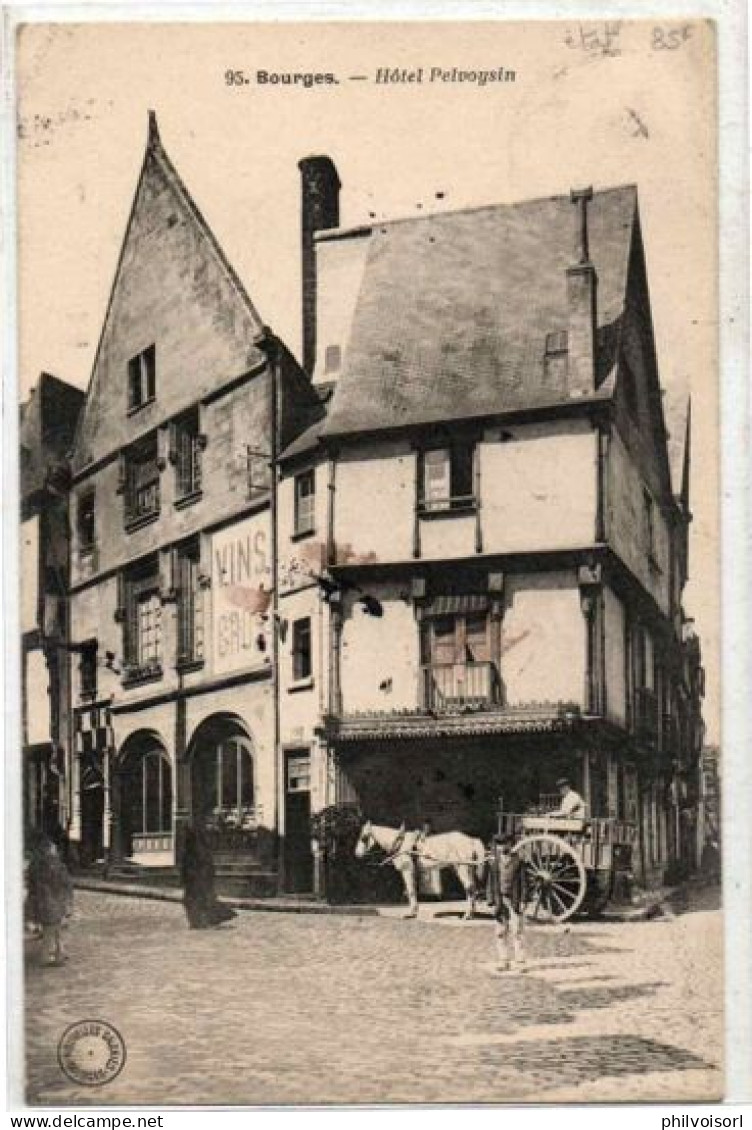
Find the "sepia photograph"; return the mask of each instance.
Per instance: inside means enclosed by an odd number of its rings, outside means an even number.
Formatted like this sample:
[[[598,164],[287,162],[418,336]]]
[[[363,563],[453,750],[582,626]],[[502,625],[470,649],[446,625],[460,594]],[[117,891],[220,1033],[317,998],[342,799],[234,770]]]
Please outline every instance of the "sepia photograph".
[[[718,1102],[724,1098],[724,814],[722,810],[717,41],[712,20],[674,19],[445,22],[29,22],[15,30],[16,135],[18,502],[20,667],[18,928],[24,960],[9,971],[23,1005],[18,1099],[32,1108]]]

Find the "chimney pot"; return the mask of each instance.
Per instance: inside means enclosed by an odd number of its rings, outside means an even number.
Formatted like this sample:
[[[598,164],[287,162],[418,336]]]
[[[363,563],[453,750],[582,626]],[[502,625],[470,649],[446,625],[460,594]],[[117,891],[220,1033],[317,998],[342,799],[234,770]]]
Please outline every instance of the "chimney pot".
[[[587,206],[593,197],[593,190],[592,186],[580,189],[571,189],[570,196],[572,203],[578,205],[579,215],[579,221],[575,249],[575,259],[580,264],[589,263],[588,219],[587,214]]]
[[[568,354],[568,388],[570,396],[584,395],[595,391],[596,381],[597,280],[597,274],[589,256],[588,205],[593,198],[593,187],[571,190],[570,199],[576,210],[575,264],[567,269],[568,332],[567,336]]]
[[[301,159],[298,164],[301,175],[301,241],[303,368],[312,377],[316,359],[317,281],[316,252],[314,242],[315,232],[335,228],[339,225],[339,193],[341,184],[334,162],[326,155],[315,155]]]

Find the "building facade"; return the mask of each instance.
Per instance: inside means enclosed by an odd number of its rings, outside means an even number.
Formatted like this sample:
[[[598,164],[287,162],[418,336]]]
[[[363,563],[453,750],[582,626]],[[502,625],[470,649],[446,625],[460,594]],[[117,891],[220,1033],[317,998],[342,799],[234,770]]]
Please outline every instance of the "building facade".
[[[316,805],[353,801],[374,821],[491,835],[499,813],[550,804],[558,776],[568,775],[585,797],[591,814],[629,821],[635,828],[633,867],[643,882],[658,882],[671,862],[691,855],[703,689],[698,640],[685,628],[681,597],[686,579],[689,514],[689,429],[680,491],[672,490],[636,192],[634,186],[340,230],[325,222],[311,236],[306,221],[336,216],[339,180],[330,161],[303,161],[303,257],[312,242],[316,271],[303,274],[304,335],[326,414],[282,454],[280,477],[280,612],[289,628],[292,653],[280,676],[283,749],[311,751]],[[306,641],[306,661],[295,660],[300,639]]]
[[[297,417],[316,398],[294,359],[269,333],[166,154],[152,114],[145,157],[117,268],[72,458],[71,632],[83,656],[74,690],[72,761],[74,797],[70,834],[85,862],[104,861],[170,869],[180,857],[181,833],[190,820],[209,827],[217,854],[244,865],[260,890],[276,890],[278,781],[275,756],[274,573],[272,468],[275,442],[289,442],[299,426]]]
[[[70,809],[69,780],[66,775],[70,720],[68,585],[69,581],[69,539],[67,517],[69,479],[67,459],[83,397],[82,391],[44,372],[22,408],[20,425],[21,547],[21,647],[23,824],[26,832],[35,829],[53,833],[66,826]]]
[[[218,861],[253,891],[321,889],[310,816],[335,804],[355,804],[372,820],[491,835],[500,812],[546,803],[560,775],[570,775],[592,812],[633,823],[637,875],[650,883],[686,852],[700,749],[702,674],[698,642],[686,628],[681,600],[687,576],[689,509],[689,425],[681,488],[671,482],[635,186],[342,229],[339,225],[340,178],[329,157],[301,160],[303,366],[268,330],[165,153],[152,115],[145,158],[71,455],[70,635],[80,660],[73,673],[70,834],[85,859],[172,870],[180,858],[182,829],[192,820],[209,827]]]

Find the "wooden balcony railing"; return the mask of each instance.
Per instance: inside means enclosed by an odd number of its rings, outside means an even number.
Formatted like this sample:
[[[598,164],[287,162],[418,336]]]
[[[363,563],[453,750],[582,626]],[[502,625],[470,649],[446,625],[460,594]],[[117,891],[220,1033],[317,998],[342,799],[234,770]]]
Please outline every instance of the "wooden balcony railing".
[[[488,708],[501,705],[501,687],[497,667],[491,662],[473,662],[475,663],[426,665],[422,669],[422,706],[426,709],[437,712],[450,711],[463,707],[478,708]]]

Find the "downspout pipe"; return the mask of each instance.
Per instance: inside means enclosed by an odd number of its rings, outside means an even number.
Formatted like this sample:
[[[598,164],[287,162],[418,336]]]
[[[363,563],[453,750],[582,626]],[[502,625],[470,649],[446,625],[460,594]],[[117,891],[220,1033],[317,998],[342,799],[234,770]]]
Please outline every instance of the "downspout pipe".
[[[265,355],[268,369],[269,423],[270,432],[269,449],[270,479],[271,570],[272,592],[271,610],[272,614],[272,700],[273,704],[274,828],[277,835],[278,851],[278,864],[277,887],[282,890],[284,880],[284,853],[281,849],[280,822],[281,805],[280,796],[282,780],[280,761],[281,754],[280,739],[279,618],[278,580],[279,576],[278,494],[278,472],[280,417],[279,393],[280,343],[269,327],[264,327],[261,335],[254,343]]]

